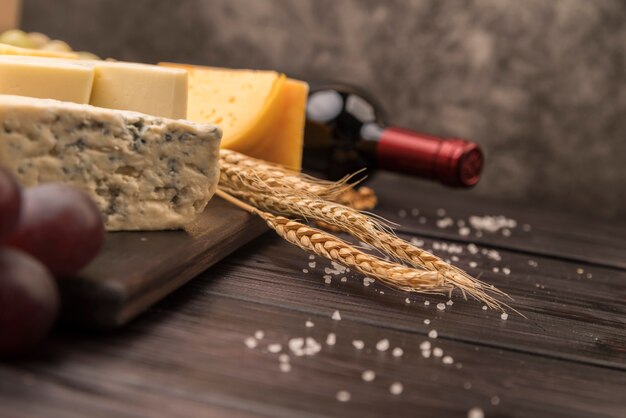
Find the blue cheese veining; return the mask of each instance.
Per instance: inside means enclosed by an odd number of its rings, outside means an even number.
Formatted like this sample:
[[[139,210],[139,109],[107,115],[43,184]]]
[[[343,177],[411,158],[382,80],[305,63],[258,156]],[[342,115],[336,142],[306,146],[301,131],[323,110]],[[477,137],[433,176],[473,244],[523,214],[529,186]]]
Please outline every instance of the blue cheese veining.
[[[221,132],[216,126],[162,118],[131,112],[112,110],[52,100],[0,95],[0,164],[12,170],[24,186],[53,182],[62,182],[78,186],[89,193],[102,211],[108,230],[152,230],[180,228],[202,212],[216,189],[219,176],[219,145]]]

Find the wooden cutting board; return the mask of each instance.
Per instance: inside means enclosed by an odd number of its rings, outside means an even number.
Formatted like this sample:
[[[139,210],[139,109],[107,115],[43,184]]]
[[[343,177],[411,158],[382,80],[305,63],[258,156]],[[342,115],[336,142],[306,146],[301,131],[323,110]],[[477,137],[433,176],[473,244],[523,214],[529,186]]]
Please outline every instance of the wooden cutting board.
[[[60,282],[64,319],[70,322],[97,328],[110,328],[123,325],[154,304],[235,250],[262,234],[267,228],[261,220],[215,196],[209,203],[204,213],[194,221],[191,231],[115,232],[108,233],[103,250],[95,260],[75,277],[66,279]]]

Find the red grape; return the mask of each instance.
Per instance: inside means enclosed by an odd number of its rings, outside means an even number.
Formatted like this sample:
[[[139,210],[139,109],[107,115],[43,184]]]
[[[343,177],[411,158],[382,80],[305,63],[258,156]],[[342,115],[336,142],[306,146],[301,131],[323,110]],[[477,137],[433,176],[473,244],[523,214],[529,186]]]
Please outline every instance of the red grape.
[[[16,229],[9,239],[8,245],[21,249],[39,260],[57,277],[69,276],[88,264],[98,253],[104,241],[104,227],[99,210],[87,194],[76,188],[60,184],[48,184],[27,189],[24,192],[22,202],[22,212]]]
[[[6,248],[0,250],[0,357],[20,354],[32,347],[48,334],[56,318],[59,308],[59,297],[54,278],[39,261],[17,250]]]
[[[1,167],[0,168],[0,241],[2,241],[11,231],[16,225],[19,217],[21,198],[21,190],[13,175],[7,170]]]

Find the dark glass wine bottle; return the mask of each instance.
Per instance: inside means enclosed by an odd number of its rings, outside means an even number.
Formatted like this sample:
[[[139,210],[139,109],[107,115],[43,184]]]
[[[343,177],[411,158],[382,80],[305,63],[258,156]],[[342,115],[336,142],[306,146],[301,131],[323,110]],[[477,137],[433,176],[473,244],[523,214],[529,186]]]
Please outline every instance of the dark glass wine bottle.
[[[483,163],[483,154],[477,144],[463,139],[445,139],[388,125],[381,107],[366,93],[346,84],[320,83],[312,82],[307,104],[303,164],[306,169],[324,173],[330,179],[335,180],[365,168],[367,174],[377,169],[389,170],[434,180],[453,187],[472,187],[480,180]]]

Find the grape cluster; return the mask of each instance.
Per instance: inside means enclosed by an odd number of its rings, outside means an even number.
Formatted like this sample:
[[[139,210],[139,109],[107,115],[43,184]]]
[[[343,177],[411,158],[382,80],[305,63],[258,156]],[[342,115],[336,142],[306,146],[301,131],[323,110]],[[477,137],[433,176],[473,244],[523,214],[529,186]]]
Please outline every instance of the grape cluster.
[[[55,279],[60,280],[75,273],[87,264],[97,255],[104,241],[104,228],[99,209],[84,192],[70,186],[59,184],[49,184],[22,190],[12,174],[0,167],[0,358],[20,354],[34,346],[46,336],[52,327],[58,314],[60,301]]]

